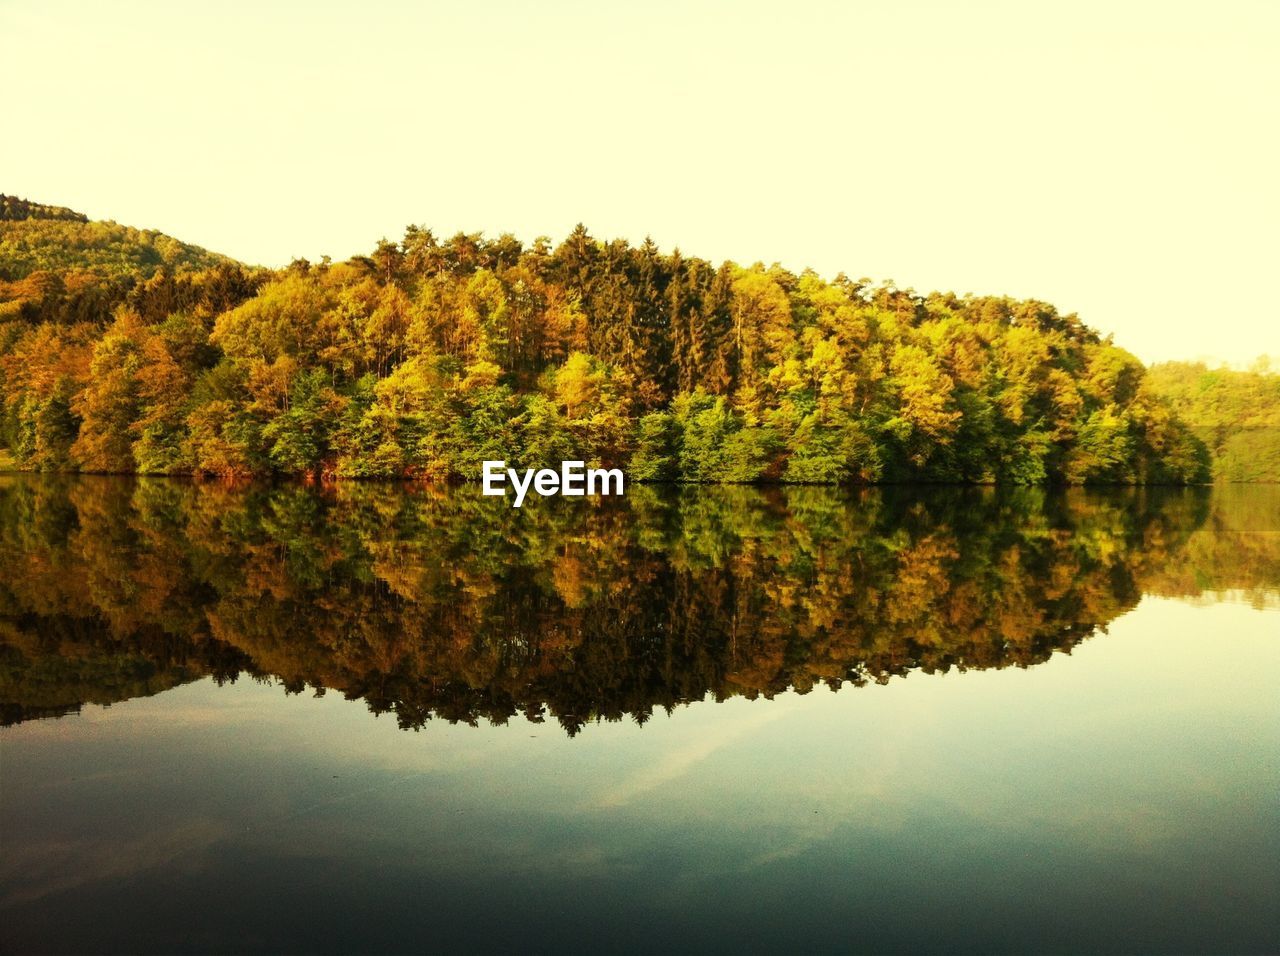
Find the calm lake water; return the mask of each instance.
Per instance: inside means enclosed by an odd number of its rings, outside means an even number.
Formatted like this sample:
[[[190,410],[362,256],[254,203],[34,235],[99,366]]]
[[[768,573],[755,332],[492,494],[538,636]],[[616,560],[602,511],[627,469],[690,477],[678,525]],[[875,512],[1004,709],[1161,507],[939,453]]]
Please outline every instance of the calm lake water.
[[[228,486],[171,481],[0,477],[0,950],[160,952],[520,950],[1054,951],[1277,952],[1280,930],[1280,488],[1078,490],[631,488],[625,501],[538,500],[517,511],[470,488]]]

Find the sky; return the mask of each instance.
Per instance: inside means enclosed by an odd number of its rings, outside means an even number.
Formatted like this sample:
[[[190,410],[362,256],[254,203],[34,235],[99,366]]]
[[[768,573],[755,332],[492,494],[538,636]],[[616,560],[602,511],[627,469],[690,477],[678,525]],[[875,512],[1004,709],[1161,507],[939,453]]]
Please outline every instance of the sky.
[[[597,238],[645,239],[714,261],[761,262],[895,282],[900,287],[1038,298],[1073,313],[1146,361],[1205,357],[1243,366],[1262,353],[1280,356],[1280,311],[1274,289],[1280,244],[1280,2],[1045,3],[941,2],[599,3],[73,3],[0,1],[7,134],[0,155],[0,191],[74,208],[94,217],[158,230],[252,263],[279,266],[297,257],[345,259],[420,222],[443,236],[460,230],[560,240],[581,220]]]

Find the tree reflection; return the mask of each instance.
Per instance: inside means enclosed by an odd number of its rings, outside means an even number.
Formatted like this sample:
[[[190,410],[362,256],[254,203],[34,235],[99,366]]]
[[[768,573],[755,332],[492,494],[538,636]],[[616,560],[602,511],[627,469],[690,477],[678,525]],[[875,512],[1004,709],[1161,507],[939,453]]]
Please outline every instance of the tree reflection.
[[[1112,492],[1030,489],[632,488],[625,500],[542,499],[516,511],[470,487],[341,484],[335,487],[211,485],[170,480],[0,478],[0,716],[8,723],[153,693],[193,679],[277,678],[290,692],[336,690],[415,729],[433,718],[467,722],[554,717],[571,735],[595,719],[648,718],[655,710],[705,698],[770,697],[785,690],[879,682],[908,672],[1032,665],[1071,648],[1151,593],[1190,597],[1239,589],[1261,602],[1280,584],[1280,537],[1250,531],[1280,527],[1280,489],[1125,489]]]

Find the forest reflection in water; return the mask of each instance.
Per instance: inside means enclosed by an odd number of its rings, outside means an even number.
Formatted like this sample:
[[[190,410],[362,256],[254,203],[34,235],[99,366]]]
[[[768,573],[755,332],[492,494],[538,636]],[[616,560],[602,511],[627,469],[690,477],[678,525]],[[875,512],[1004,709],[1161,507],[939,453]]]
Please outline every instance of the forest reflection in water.
[[[157,693],[196,679],[275,678],[290,692],[335,690],[413,729],[436,717],[456,722],[554,719],[571,735],[595,719],[636,719],[705,698],[771,697],[783,691],[882,682],[904,673],[1034,666],[1092,636],[1148,594],[1199,599],[1233,595],[1254,604],[1275,603],[1280,580],[1280,488],[1114,489],[632,487],[623,501],[538,500],[517,511],[471,487],[376,484],[231,486],[168,480],[0,476],[0,717],[8,724]]]

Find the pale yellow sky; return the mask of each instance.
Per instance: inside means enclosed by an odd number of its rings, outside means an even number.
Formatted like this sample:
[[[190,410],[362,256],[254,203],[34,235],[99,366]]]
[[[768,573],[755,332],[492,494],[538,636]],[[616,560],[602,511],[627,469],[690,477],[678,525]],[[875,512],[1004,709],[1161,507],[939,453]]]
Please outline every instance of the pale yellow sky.
[[[1128,3],[642,3],[238,4],[0,2],[6,95],[0,190],[167,233],[249,261],[278,266],[296,256],[345,258],[418,221],[445,235],[460,229],[559,239],[580,220],[599,237],[644,238],[714,260],[762,261],[896,281],[902,287],[1038,297],[1074,312],[1146,360],[1207,355],[1243,364],[1262,352],[1280,354],[1280,312],[1273,289],[1280,248],[1280,2]]]

